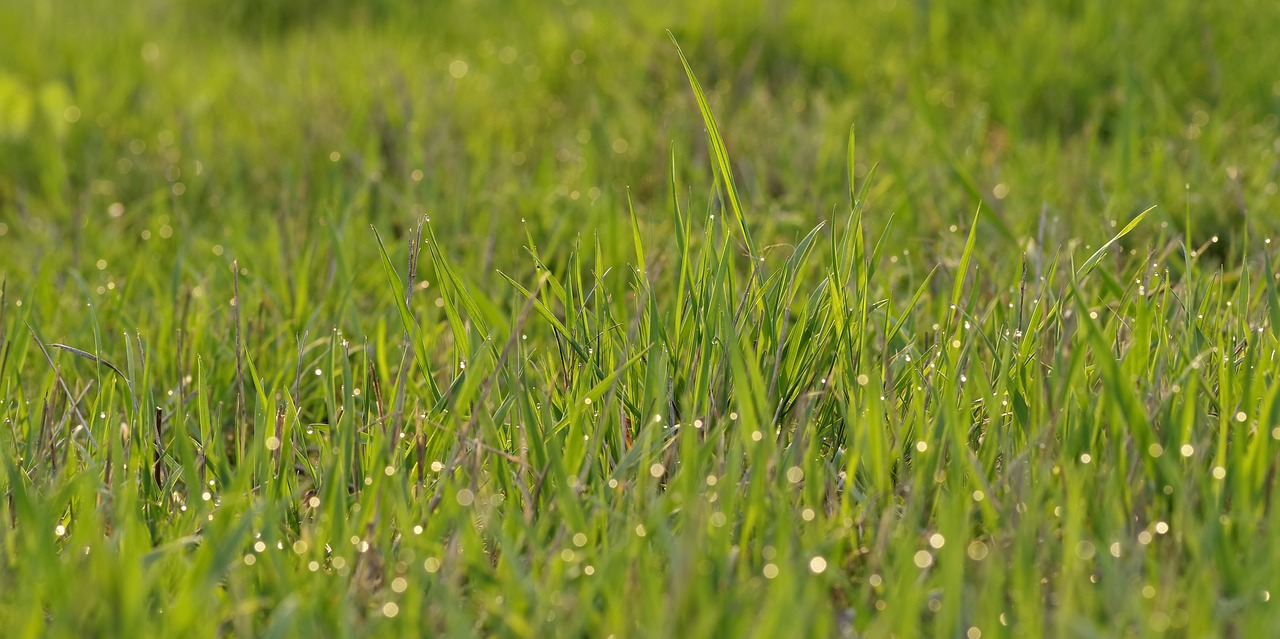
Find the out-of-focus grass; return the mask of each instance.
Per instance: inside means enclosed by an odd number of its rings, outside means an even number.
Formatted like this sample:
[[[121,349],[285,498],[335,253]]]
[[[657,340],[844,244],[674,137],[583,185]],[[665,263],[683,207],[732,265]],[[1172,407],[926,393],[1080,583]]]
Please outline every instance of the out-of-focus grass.
[[[1273,489],[1277,447],[1275,208],[1280,11],[1265,3],[1053,2],[962,4],[920,2],[568,3],[246,2],[84,2],[0,3],[0,414],[0,623],[14,636],[452,634],[638,636],[1025,636],[1266,634],[1278,620],[1269,594],[1280,587]],[[693,91],[668,29],[699,79]]]

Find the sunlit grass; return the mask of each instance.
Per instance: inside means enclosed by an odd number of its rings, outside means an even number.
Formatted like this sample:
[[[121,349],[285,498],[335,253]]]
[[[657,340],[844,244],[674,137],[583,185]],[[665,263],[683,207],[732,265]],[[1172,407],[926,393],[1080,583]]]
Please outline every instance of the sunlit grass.
[[[1280,19],[1274,9],[1205,7],[1187,2],[960,9],[910,3],[584,6],[462,3],[445,12],[384,0],[361,8],[276,2],[110,5],[0,5],[0,157],[0,494],[0,620],[7,636],[966,636],[1267,636],[1280,620],[1270,596],[1280,588],[1274,477],[1280,446],[1280,383],[1275,362],[1280,303],[1272,242],[1277,123],[1267,38],[1244,44]]]

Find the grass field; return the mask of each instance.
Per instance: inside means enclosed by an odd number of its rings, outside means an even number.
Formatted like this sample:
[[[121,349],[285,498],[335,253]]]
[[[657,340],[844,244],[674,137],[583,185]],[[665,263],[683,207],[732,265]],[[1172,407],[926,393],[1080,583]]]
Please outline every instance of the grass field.
[[[1280,232],[1280,9],[1269,2],[1046,0],[1003,2],[717,0],[601,2],[202,0],[0,0],[0,627],[5,637],[431,636],[746,637],[1266,637],[1280,627],[1280,497],[1274,493],[1280,456],[1280,256],[1270,238]]]

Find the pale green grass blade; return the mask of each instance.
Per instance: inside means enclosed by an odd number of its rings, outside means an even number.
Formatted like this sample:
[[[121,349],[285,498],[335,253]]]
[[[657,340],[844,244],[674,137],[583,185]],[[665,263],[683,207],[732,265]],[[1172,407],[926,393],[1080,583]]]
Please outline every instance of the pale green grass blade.
[[[748,227],[744,211],[740,201],[727,150],[706,96],[691,67],[674,35],[668,32],[672,42],[676,49],[701,112],[706,129],[713,160],[718,178],[721,182],[722,191],[727,201],[750,257],[756,258],[759,254]]]
[[[1122,230],[1101,246],[1075,271],[1076,280],[1083,280],[1096,266],[1105,255],[1108,249],[1135,229],[1150,212],[1154,210],[1156,206],[1151,206],[1135,216]]]

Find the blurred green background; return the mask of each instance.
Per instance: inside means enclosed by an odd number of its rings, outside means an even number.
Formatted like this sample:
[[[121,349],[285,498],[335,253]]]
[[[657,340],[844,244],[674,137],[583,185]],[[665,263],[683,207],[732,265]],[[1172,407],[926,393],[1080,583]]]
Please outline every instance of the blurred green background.
[[[224,244],[244,226],[306,242],[318,217],[351,197],[350,184],[366,182],[356,214],[379,225],[403,224],[425,211],[443,234],[477,247],[517,241],[521,217],[551,244],[583,230],[623,234],[625,189],[630,188],[641,210],[662,205],[671,153],[682,171],[698,176],[692,201],[705,203],[706,165],[701,126],[666,31],[678,38],[711,95],[755,220],[767,237],[790,238],[828,216],[845,195],[844,151],[848,128],[859,128],[859,175],[874,161],[882,166],[873,192],[881,210],[897,214],[896,239],[933,246],[946,228],[970,217],[980,197],[989,206],[991,241],[1016,252],[1034,238],[1052,247],[1107,237],[1113,223],[1157,203],[1164,223],[1181,226],[1191,214],[1193,243],[1239,236],[1246,227],[1272,232],[1280,106],[1280,11],[1268,2],[1060,1],[960,3],[896,0],[865,2],[456,2],[146,1],[128,3],[85,1],[0,3],[0,207],[8,250],[0,265],[39,264],[42,254],[104,241],[130,247],[167,225],[197,248]]]

